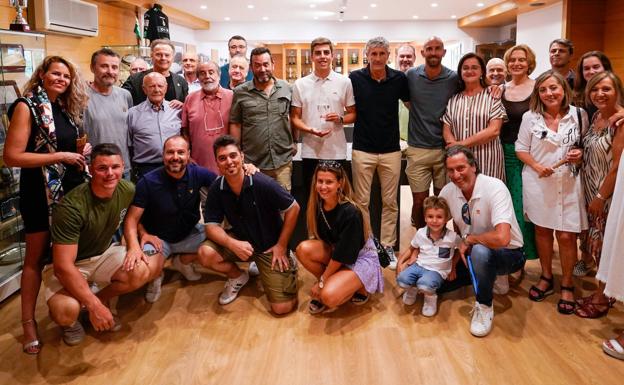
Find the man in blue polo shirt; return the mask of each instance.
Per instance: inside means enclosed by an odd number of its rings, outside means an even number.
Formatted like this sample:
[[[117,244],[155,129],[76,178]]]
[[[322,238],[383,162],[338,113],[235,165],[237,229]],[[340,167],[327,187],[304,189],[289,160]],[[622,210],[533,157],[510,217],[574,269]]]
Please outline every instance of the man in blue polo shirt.
[[[165,141],[163,151],[164,166],[147,173],[137,184],[135,196],[126,216],[124,233],[128,246],[124,267],[127,270],[132,270],[137,262],[146,258],[146,254],[159,253],[163,256],[157,259],[161,275],[149,284],[146,293],[146,300],[153,304],[160,296],[163,277],[162,266],[164,259],[173,254],[177,254],[172,263],[173,267],[182,273],[186,279],[192,281],[200,279],[201,275],[195,272],[191,264],[197,257],[197,251],[205,237],[203,227],[198,223],[200,219],[200,189],[209,187],[216,178],[216,174],[202,167],[189,163],[190,155],[189,143],[183,136],[175,135]]]
[[[397,194],[401,167],[401,161],[398,100],[409,101],[409,93],[406,76],[403,72],[387,67],[389,55],[389,43],[384,37],[375,37],[366,43],[366,53],[369,63],[367,67],[352,72],[349,76],[352,83],[356,109],[356,118],[353,136],[352,169],[355,202],[369,215],[368,210],[373,176],[377,171],[381,185],[382,207],[380,240],[392,259],[391,267],[396,268],[396,260],[393,249],[397,239],[396,225],[398,218]]]
[[[213,145],[216,160],[219,170],[223,176],[217,179],[208,192],[204,215],[206,235],[208,239],[199,249],[199,258],[208,267],[229,277],[219,298],[219,304],[224,305],[232,302],[249,279],[248,273],[239,269],[235,262],[242,261],[255,261],[259,270],[261,281],[273,312],[278,315],[288,313],[294,310],[297,304],[297,268],[288,251],[288,242],[295,227],[300,206],[287,191],[271,178],[261,173],[246,177],[242,168],[244,156],[235,138],[226,134],[218,138]],[[226,232],[220,225],[225,218],[232,227],[231,232]]]

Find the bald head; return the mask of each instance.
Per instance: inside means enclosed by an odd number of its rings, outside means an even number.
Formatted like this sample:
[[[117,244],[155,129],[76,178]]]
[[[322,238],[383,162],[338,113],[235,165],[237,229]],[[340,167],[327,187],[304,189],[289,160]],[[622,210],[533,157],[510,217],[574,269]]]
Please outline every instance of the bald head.
[[[486,76],[488,85],[502,85],[505,81],[506,73],[505,64],[503,60],[499,58],[493,58],[488,61],[486,68]]]
[[[194,77],[197,69],[198,61],[198,56],[194,53],[188,53],[188,52],[183,55],[181,60],[184,73],[185,76],[190,76]]]
[[[150,102],[154,104],[159,106],[163,102],[167,89],[167,82],[165,77],[161,74],[157,72],[151,72],[143,78],[143,90]]]
[[[427,39],[424,44],[421,50],[421,54],[425,60],[425,64],[427,68],[433,69],[437,69],[441,68],[441,63],[444,56],[446,52],[442,39],[436,36],[432,36]]]

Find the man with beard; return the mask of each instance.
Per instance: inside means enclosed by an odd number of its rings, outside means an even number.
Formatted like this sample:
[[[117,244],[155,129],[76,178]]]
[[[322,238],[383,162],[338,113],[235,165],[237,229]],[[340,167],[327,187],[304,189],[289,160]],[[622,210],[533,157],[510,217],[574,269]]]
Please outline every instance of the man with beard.
[[[225,88],[232,90],[238,86],[246,81],[252,79],[247,79],[249,72],[249,63],[246,58],[242,55],[236,55],[231,58],[229,65],[229,84]]]
[[[84,127],[88,137],[88,141],[94,146],[101,143],[115,143],[121,150],[125,168],[123,176],[125,180],[130,178],[130,160],[128,150],[128,125],[127,120],[128,110],[133,106],[132,97],[128,91],[114,85],[117,81],[119,74],[120,57],[117,53],[106,47],[93,53],[90,67],[95,79],[88,89],[89,101],[84,113]]]
[[[397,61],[399,65],[399,70],[404,73],[414,66],[415,58],[416,55],[414,47],[408,44],[403,44],[397,50]],[[401,100],[399,103],[399,118],[400,136],[402,144],[407,141],[408,135],[409,110]]]
[[[410,92],[410,105],[408,135],[408,147],[406,151],[407,161],[406,173],[412,193],[413,201],[411,217],[412,223],[417,229],[425,226],[423,211],[423,202],[429,195],[430,186],[433,180],[434,192],[437,195],[446,182],[444,159],[445,142],[442,136],[442,123],[440,119],[444,113],[449,99],[454,95],[457,89],[459,79],[457,73],[442,65],[442,59],[446,52],[443,41],[438,37],[431,37],[425,41],[421,53],[425,60],[425,64],[411,69],[407,72],[408,84]]]
[[[133,105],[135,106],[145,101],[147,98],[143,88],[143,78],[148,74],[154,72],[161,74],[166,79],[167,91],[165,98],[169,103],[172,108],[181,109],[184,101],[188,93],[188,83],[183,77],[170,71],[170,69],[175,51],[174,45],[168,40],[159,39],[153,41],[150,46],[151,50],[151,58],[153,65],[152,69],[137,73],[130,76],[122,86],[122,88],[126,89],[131,93],[133,100]]]
[[[182,134],[191,142],[191,157],[198,164],[218,174],[213,151],[210,150],[216,138],[229,132],[229,118],[233,95],[232,91],[219,86],[220,69],[215,62],[201,63],[197,68],[197,77],[201,86],[200,91],[190,94],[186,100],[182,112]]]
[[[231,37],[228,41],[228,49],[231,60],[236,56],[240,55],[244,57],[246,56],[247,48],[247,42],[245,38],[239,35],[236,35]],[[221,73],[220,80],[220,84],[223,88],[227,88],[230,83],[230,63],[225,63],[220,69]],[[245,74],[244,80],[248,81],[253,79],[252,73],[249,72]]]
[[[160,254],[165,258],[158,258],[160,275],[148,285],[146,296],[148,302],[153,303],[160,297],[163,277],[162,266],[164,260],[175,254],[172,263],[173,268],[181,272],[188,281],[200,280],[201,275],[195,271],[190,263],[197,259],[197,251],[205,237],[203,226],[198,223],[200,218],[200,189],[209,187],[216,178],[215,173],[197,165],[190,163],[190,150],[188,141],[183,136],[175,135],[165,141],[163,150],[164,166],[147,173],[137,184],[135,196],[126,216],[124,234],[128,247],[123,266],[125,271],[132,271],[137,262],[145,259],[147,254],[153,253]]]
[[[290,130],[289,115],[291,96],[291,88],[287,82],[273,77],[274,62],[269,49],[265,47],[259,47],[251,51],[251,66],[253,74],[253,80],[245,83],[235,89],[230,116],[230,133],[239,141],[247,159],[263,172],[274,179],[287,190],[291,190],[292,157],[296,150],[296,145],[293,139],[296,129]]]
[[[492,58],[487,62],[486,69],[486,83],[489,85],[501,85],[505,83],[507,70],[506,72],[505,64],[503,60],[499,58]]]
[[[152,72],[143,77],[143,88],[148,99],[128,111],[128,145],[135,181],[137,181],[148,172],[163,165],[162,149],[165,140],[174,135],[180,134],[181,122],[179,114],[180,110],[172,108],[164,99],[167,89],[166,79],[160,73]]]
[[[198,57],[195,53],[191,53],[187,52],[182,57],[182,74],[187,82],[188,86],[188,92],[189,94],[202,88],[200,82],[197,76],[197,66],[199,61]]]
[[[351,82],[348,77],[332,71],[333,47],[330,40],[320,36],[311,42],[312,60],[314,64],[314,72],[296,81],[293,87],[292,109],[290,114],[292,126],[299,130],[302,136],[302,158],[304,197],[308,197],[311,182],[314,172],[319,160],[337,160],[342,163],[346,162],[347,148],[347,143],[343,125],[355,122],[355,102]]]
[[[556,71],[564,77],[572,90],[574,88],[575,72],[570,67],[570,60],[573,53],[574,46],[571,40],[559,38],[552,41],[549,46],[549,58],[552,70]]]

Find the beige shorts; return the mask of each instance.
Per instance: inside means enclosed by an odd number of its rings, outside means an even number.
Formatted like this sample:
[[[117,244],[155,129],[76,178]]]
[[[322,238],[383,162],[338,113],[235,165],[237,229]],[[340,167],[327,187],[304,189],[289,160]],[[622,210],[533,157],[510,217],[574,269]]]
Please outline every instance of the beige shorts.
[[[432,180],[435,189],[442,189],[447,182],[446,177],[446,173],[444,161],[445,149],[426,149],[409,146],[406,151],[407,163],[405,171],[410,185],[411,191],[414,193],[425,192],[429,191]]]
[[[261,172],[266,175],[272,178],[289,192],[291,191],[291,184],[292,170],[293,166],[292,161],[276,169],[270,170],[262,169]]]
[[[101,255],[77,261],[75,265],[83,276],[88,282],[95,282],[101,288],[111,283],[112,276],[121,268],[126,255],[126,247],[115,244],[113,244]],[[44,267],[43,272],[44,294],[46,302],[58,292],[64,288],[60,282],[54,274],[53,264],[49,264]]]
[[[297,270],[291,257],[288,254],[287,257],[290,268],[283,272],[271,269],[272,253],[260,253],[254,252],[249,261],[256,262],[259,272],[261,281],[269,302],[274,303],[278,303],[290,301],[297,296]],[[209,240],[205,240],[202,245],[210,247],[222,256],[225,261],[234,262],[241,262],[243,261],[230,250]]]

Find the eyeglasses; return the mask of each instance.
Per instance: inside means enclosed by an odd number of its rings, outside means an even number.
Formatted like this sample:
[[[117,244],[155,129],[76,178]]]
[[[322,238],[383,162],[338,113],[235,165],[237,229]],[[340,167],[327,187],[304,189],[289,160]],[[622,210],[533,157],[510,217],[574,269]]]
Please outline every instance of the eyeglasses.
[[[215,111],[208,103],[204,98],[203,104],[204,110],[203,120],[205,132],[211,135],[217,135],[221,133],[224,127],[224,123],[220,108],[220,107]],[[212,111],[213,115],[216,113],[218,119],[213,119],[209,119],[209,115],[208,110]],[[208,127],[210,120],[210,126],[217,125],[216,127]]]
[[[471,219],[470,208],[468,202],[466,202],[462,207],[461,211],[462,219],[466,225],[471,225]]]

